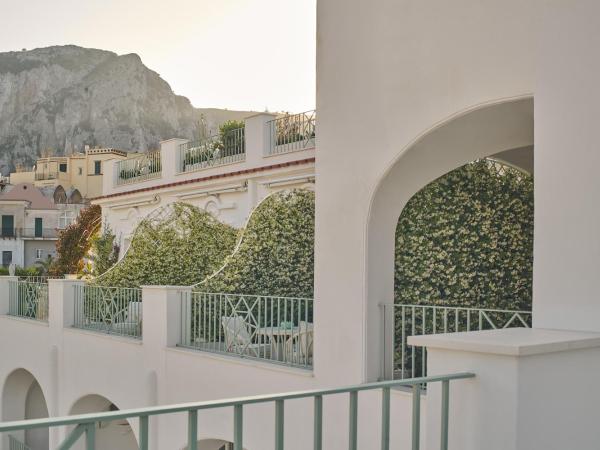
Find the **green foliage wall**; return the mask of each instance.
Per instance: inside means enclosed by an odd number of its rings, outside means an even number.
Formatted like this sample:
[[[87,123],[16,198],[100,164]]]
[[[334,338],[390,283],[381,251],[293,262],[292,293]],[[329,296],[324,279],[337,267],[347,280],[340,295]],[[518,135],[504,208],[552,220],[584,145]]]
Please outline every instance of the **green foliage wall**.
[[[181,203],[175,203],[141,222],[136,231],[125,257],[110,270],[93,281],[94,284],[121,287],[138,287],[142,285],[192,285],[217,270],[234,249],[237,233],[235,229],[216,220],[212,215],[193,206]]]
[[[407,204],[398,221],[396,238],[395,303],[518,309],[530,309],[532,294],[533,236],[534,199],[533,194],[533,178],[515,169],[487,160],[482,160],[464,166],[432,182],[414,196]]]
[[[315,206],[314,191],[295,189],[275,193],[264,200],[252,214],[236,252],[228,258],[226,265],[222,271],[197,286],[197,290],[209,292],[217,292],[313,298],[314,262],[314,214]]]

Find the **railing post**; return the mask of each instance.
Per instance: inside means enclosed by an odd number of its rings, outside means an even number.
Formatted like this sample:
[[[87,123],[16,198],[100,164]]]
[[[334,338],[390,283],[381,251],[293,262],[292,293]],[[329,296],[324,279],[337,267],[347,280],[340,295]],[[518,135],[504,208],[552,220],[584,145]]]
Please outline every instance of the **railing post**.
[[[413,395],[412,402],[412,450],[420,450],[420,404],[421,388],[419,384],[413,385],[412,394]]]
[[[197,443],[198,439],[197,432],[197,427],[198,415],[197,410],[190,410],[188,414],[188,450],[197,450]]]
[[[388,386],[382,389],[382,421],[381,444],[381,450],[389,450],[390,438],[390,394],[391,390]]]
[[[238,404],[234,406],[234,450],[243,450],[243,404]]]
[[[275,450],[284,450],[284,400],[277,400],[275,403]]]
[[[14,282],[18,281],[18,277],[14,276],[0,276],[0,315],[7,315],[9,312],[10,299],[11,285]]]
[[[59,330],[63,328],[68,328],[72,326],[74,322],[75,306],[75,286],[83,286],[85,282],[75,279],[48,279],[48,292],[49,314],[48,319],[50,327]]]
[[[449,422],[449,382],[450,381],[446,380],[442,382],[442,393],[441,416],[441,435],[440,442],[441,440],[440,450],[448,450],[448,444]]]

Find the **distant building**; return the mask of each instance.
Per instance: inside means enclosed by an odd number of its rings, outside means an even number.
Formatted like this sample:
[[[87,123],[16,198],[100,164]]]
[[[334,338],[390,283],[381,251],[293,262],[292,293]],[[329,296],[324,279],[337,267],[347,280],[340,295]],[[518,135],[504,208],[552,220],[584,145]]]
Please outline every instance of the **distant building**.
[[[25,267],[34,266],[36,262],[45,260],[49,256],[54,257],[56,252],[55,246],[59,230],[65,228],[74,221],[83,205],[82,197],[76,189],[72,189],[67,192],[62,186],[40,188],[31,183],[22,183],[15,185],[6,185],[0,195],[0,241],[1,263],[3,267],[7,267],[12,263],[18,266]]]
[[[125,159],[128,154],[124,151],[111,148],[92,148],[86,147],[85,152],[64,156],[46,156],[38,159],[33,170],[25,171],[19,169],[15,172],[10,174],[10,183],[14,185],[22,183],[31,183],[40,188],[52,187],[56,188],[60,186],[66,191],[78,191],[83,199],[89,199],[102,195],[103,185],[103,170],[105,162],[112,159]]]

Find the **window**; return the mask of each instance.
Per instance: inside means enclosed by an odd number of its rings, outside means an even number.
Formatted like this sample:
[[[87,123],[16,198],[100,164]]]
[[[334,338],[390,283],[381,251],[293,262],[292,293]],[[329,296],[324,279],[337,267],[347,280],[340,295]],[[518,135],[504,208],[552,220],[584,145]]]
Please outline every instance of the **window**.
[[[80,167],[78,169],[78,175],[82,175],[83,173],[83,169],[84,168]]]
[[[43,249],[35,249],[35,256],[36,260],[41,260],[43,257]]]
[[[2,215],[1,222],[1,232],[3,237],[14,237],[15,233],[14,224],[14,216],[12,215]]]
[[[59,164],[59,171],[63,173],[66,173],[67,171],[67,165],[66,163],[63,163]]]
[[[35,220],[35,228],[34,232],[35,237],[42,237],[43,235],[43,218],[36,217]]]
[[[59,228],[62,229],[66,228],[71,224],[74,222],[75,216],[75,211],[66,210],[62,212],[62,213],[59,217]]]
[[[3,267],[8,267],[12,262],[12,251],[2,251],[2,263]]]
[[[94,174],[96,175],[100,175],[101,173],[101,161],[94,161]]]

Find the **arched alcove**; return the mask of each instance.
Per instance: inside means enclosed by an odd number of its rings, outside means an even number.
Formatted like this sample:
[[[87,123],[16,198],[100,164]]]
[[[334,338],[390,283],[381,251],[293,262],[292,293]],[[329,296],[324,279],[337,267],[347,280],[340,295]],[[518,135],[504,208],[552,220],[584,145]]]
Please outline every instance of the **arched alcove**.
[[[383,364],[384,337],[381,331],[383,327],[380,304],[393,302],[394,292],[394,273],[395,229],[402,210],[411,197],[430,182],[459,167],[472,161],[516,149],[529,150],[533,147],[533,100],[530,96],[480,105],[456,115],[433,127],[404,149],[400,149],[397,157],[382,176],[373,194],[367,228],[366,294],[365,317],[365,379],[374,381],[387,371]]]
[[[119,421],[101,422],[96,424],[96,439],[95,446],[96,450],[138,450],[137,440],[131,425],[128,420],[117,420]],[[83,397],[76,401],[72,407],[69,414],[73,415],[97,412],[115,411],[119,409],[112,401],[103,396],[95,394],[91,394]],[[85,444],[84,439],[80,439],[73,447],[74,450],[85,450]]]
[[[42,418],[48,417],[48,409],[45,397],[42,389],[39,383],[32,373],[24,369],[17,369],[10,374],[6,379],[3,387],[2,396],[2,421],[24,420]],[[48,450],[49,446],[49,430],[42,428],[10,433],[15,438],[26,445],[32,450]],[[7,442],[8,436],[3,437],[5,448],[9,448]]]

